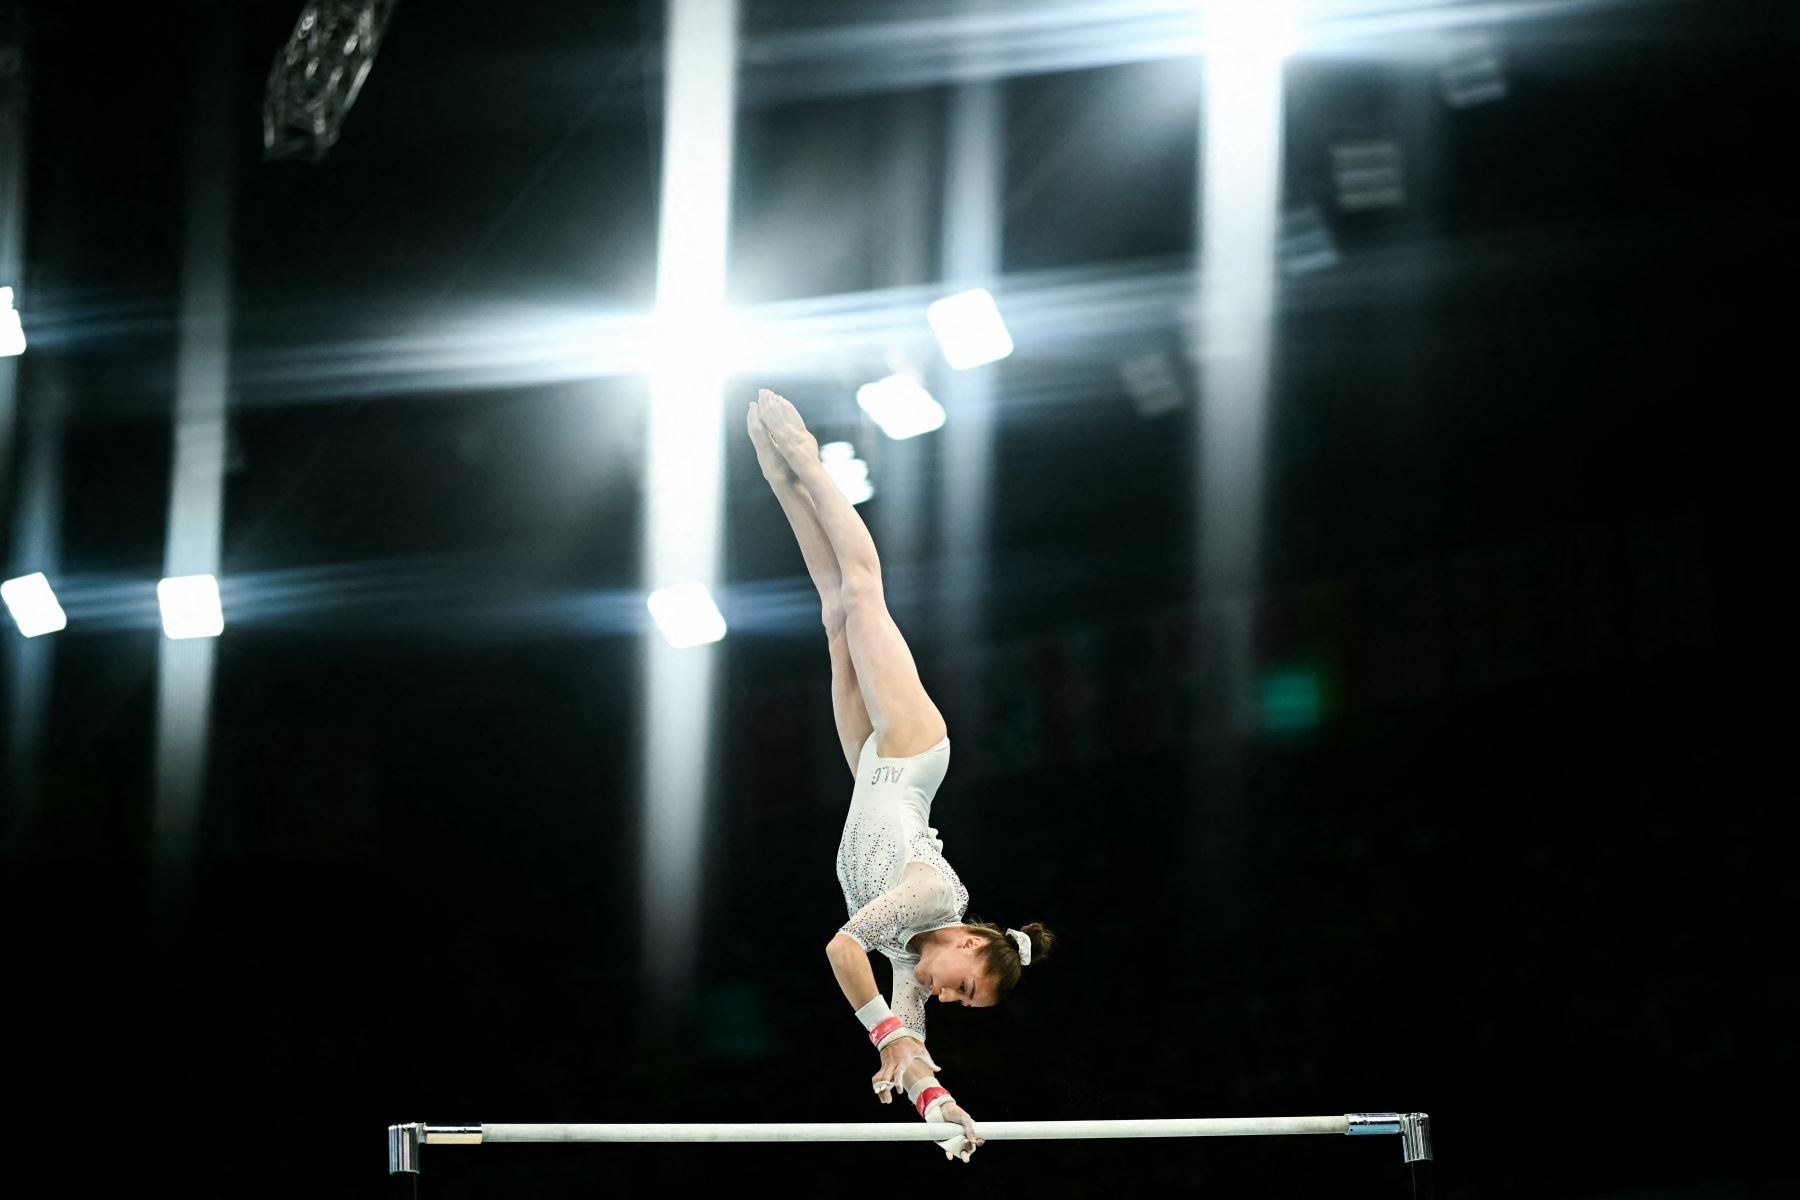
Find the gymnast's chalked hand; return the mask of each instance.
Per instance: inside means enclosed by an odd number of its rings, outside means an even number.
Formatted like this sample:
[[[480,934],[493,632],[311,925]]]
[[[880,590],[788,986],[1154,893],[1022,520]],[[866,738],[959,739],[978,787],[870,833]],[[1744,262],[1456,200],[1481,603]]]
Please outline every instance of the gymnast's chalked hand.
[[[923,1043],[912,1037],[900,1037],[881,1050],[881,1069],[870,1079],[877,1096],[883,1104],[892,1102],[894,1092],[903,1088],[905,1075],[911,1063],[917,1059],[934,1071],[941,1069],[929,1055]]]
[[[951,1101],[937,1109],[929,1120],[933,1122],[953,1123],[962,1125],[962,1133],[938,1143],[939,1148],[944,1151],[947,1159],[959,1159],[964,1162],[970,1161],[975,1149],[984,1144],[984,1140],[978,1136],[974,1120],[962,1107]]]

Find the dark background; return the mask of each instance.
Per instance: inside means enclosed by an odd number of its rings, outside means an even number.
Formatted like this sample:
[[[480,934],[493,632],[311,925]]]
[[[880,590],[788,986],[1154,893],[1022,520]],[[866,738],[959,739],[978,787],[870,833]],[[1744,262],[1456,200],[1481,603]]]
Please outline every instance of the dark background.
[[[1467,111],[1444,108],[1431,66],[1373,55],[1303,56],[1288,63],[1286,199],[1322,209],[1342,262],[1283,290],[1276,333],[1257,664],[1269,682],[1259,729],[1235,733],[1207,705],[1208,639],[1189,599],[1195,374],[1177,411],[1141,416],[1118,379],[1119,345],[1021,343],[998,376],[990,565],[979,656],[952,656],[926,593],[943,561],[934,500],[918,550],[889,557],[894,611],[949,722],[956,757],[934,815],[982,919],[1046,922],[1064,941],[999,1010],[932,1012],[931,1044],[961,1102],[985,1120],[1430,1111],[1444,1196],[1776,1197],[1800,1186],[1783,1138],[1756,1133],[1758,1104],[1783,1108],[1796,1062],[1795,876],[1778,814],[1792,800],[1783,413],[1793,400],[1792,6],[1722,2],[1618,5],[1502,23],[1510,95]],[[641,976],[638,796],[641,382],[359,382],[333,358],[348,342],[423,334],[475,310],[641,312],[654,301],[662,17],[656,4],[404,2],[339,143],[320,165],[260,160],[262,89],[300,0],[224,4],[14,6],[30,72],[29,232],[19,428],[49,394],[68,403],[59,524],[70,628],[57,637],[44,741],[9,807],[4,879],[10,1194],[165,1184],[179,1194],[389,1195],[380,1136],[389,1122],[907,1120],[868,1099],[872,1061],[819,952],[844,916],[830,865],[849,788],[830,721],[827,659],[798,553],[732,421],[756,385],[786,390],[822,437],[872,441],[847,387],[806,373],[730,385],[722,716],[707,829],[700,975],[691,1003],[660,1003]],[[431,1148],[421,1190],[447,1197],[768,1186],[805,1194],[922,1187],[1043,1195],[1405,1196],[1396,1140],[994,1144],[964,1167],[919,1146]],[[226,592],[200,858],[179,889],[154,868],[150,832],[161,572],[187,168],[197,106],[224,96],[232,127],[233,435],[220,575]],[[1193,254],[1198,82],[1188,61],[1008,79],[1003,270],[1182,262]],[[732,244],[742,301],[933,283],[929,267],[894,267],[878,190],[888,135],[910,121],[941,147],[947,88],[810,90],[746,65]],[[1406,144],[1409,202],[1400,212],[1341,213],[1332,204],[1329,144],[1424,113],[1432,135]],[[746,36],[894,14],[894,6],[745,3]],[[1181,351],[1173,312],[1125,348]],[[121,594],[144,602],[83,624],[83,597]],[[1299,678],[1320,700],[1296,707],[1278,681]],[[320,372],[300,387],[272,363]]]

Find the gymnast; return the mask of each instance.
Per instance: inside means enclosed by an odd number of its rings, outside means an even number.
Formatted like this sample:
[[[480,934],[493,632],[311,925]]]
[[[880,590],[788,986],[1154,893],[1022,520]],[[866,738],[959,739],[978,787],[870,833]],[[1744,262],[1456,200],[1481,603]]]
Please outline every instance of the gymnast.
[[[941,1069],[924,1047],[924,1000],[991,1008],[1016,984],[1024,967],[1047,958],[1056,939],[1039,923],[1016,930],[963,920],[969,893],[943,855],[943,844],[929,823],[931,802],[947,771],[950,750],[945,721],[921,684],[913,658],[885,604],[879,559],[869,531],[820,462],[817,442],[790,401],[763,389],[747,412],[748,431],[762,469],[795,533],[821,602],[832,667],[832,700],[839,741],[856,784],[837,856],[837,875],[850,917],[828,944],[827,955],[836,980],[882,1058],[871,1085],[883,1104],[901,1087],[926,1121],[961,1123],[962,1132],[941,1142],[947,1157],[967,1162],[981,1142],[974,1121],[931,1073]],[[893,965],[892,1005],[882,999],[867,955],[878,949]]]

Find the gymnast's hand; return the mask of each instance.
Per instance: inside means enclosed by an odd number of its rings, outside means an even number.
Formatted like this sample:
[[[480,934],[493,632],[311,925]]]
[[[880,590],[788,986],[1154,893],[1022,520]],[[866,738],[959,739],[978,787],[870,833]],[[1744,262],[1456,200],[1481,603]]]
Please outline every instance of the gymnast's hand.
[[[977,1134],[974,1119],[958,1104],[951,1102],[942,1105],[932,1113],[929,1121],[956,1123],[962,1126],[964,1132],[937,1144],[944,1150],[947,1159],[959,1158],[965,1162],[969,1161],[976,1148],[985,1143]]]
[[[895,1091],[904,1091],[904,1077],[912,1063],[917,1062],[934,1071],[941,1069],[931,1058],[922,1042],[912,1037],[901,1037],[894,1040],[881,1050],[881,1068],[872,1078],[872,1084],[881,1103],[891,1103]]]

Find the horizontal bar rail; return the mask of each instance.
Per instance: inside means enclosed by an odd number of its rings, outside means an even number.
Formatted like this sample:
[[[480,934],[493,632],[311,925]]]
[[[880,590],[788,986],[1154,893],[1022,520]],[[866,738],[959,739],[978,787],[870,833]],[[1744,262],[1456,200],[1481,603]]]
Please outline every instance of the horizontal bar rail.
[[[813,1124],[488,1124],[460,1125],[401,1124],[388,1126],[389,1173],[418,1173],[421,1148],[429,1144],[454,1145],[595,1142],[622,1143],[742,1143],[943,1141],[961,1134],[962,1126],[954,1122],[917,1124],[879,1123]],[[1407,1163],[1431,1160],[1428,1114],[1362,1113],[1336,1116],[1065,1121],[985,1121],[976,1126],[984,1141],[1169,1137],[1219,1137],[1309,1135],[1401,1135]]]

